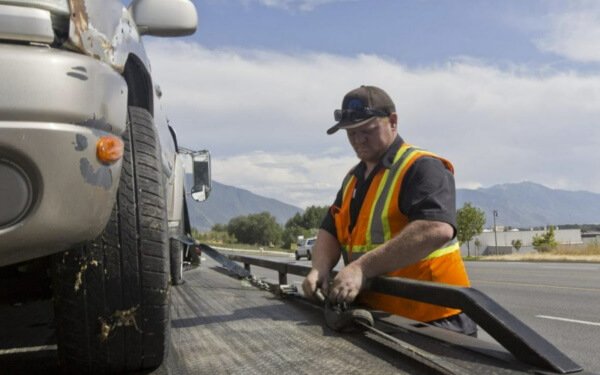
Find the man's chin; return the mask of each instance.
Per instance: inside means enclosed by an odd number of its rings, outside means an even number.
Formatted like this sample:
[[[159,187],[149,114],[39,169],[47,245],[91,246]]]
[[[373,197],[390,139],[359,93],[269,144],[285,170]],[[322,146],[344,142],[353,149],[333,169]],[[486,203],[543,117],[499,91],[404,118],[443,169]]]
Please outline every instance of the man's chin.
[[[374,154],[371,152],[356,150],[355,149],[356,156],[361,160],[367,162],[372,161],[373,157],[374,159]]]

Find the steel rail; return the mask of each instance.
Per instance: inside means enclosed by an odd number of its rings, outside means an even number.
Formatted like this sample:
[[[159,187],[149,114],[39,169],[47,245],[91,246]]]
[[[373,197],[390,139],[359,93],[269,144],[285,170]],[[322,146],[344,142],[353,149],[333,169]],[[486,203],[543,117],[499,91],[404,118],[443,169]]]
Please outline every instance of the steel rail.
[[[468,287],[458,287],[438,283],[418,281],[410,279],[395,277],[377,277],[369,280],[366,290],[372,291],[447,307],[460,309],[464,312],[505,348],[516,358],[525,363],[549,371],[562,374],[569,374],[583,371],[582,367],[573,361],[548,341],[485,294],[476,289]],[[287,274],[306,276],[310,270],[310,267],[239,255],[229,255],[229,259],[243,263],[246,270],[250,271],[250,265],[276,270],[279,274],[279,284],[287,284]]]

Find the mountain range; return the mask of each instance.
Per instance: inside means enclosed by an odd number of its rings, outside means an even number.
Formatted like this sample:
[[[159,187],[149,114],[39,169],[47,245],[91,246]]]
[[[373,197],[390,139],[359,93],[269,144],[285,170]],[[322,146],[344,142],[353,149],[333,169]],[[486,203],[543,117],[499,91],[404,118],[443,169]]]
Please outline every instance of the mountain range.
[[[551,225],[580,224],[600,224],[600,194],[583,191],[571,191],[554,189],[532,182],[522,182],[496,185],[488,188],[470,189],[457,189],[457,208],[462,207],[465,202],[470,202],[475,206],[483,210],[486,215],[486,227],[493,227],[493,211],[497,210],[496,225],[501,225],[522,228]]]
[[[223,184],[212,180],[212,189],[209,198],[203,202],[195,202],[188,197],[188,206],[191,224],[193,227],[202,232],[210,230],[216,224],[227,224],[229,220],[235,217],[258,213],[266,211],[275,217],[278,223],[285,224],[286,221],[297,213],[301,213],[303,209],[274,199],[261,196],[253,193],[247,190]]]
[[[457,189],[457,208],[461,208],[466,201],[484,211],[486,218],[486,227],[493,227],[493,210],[497,211],[496,224],[520,228],[536,227],[548,225],[581,224],[600,224],[600,194],[583,191],[570,191],[554,189],[532,182],[523,182],[495,185],[488,188],[468,189]],[[245,190],[213,181],[212,189],[209,199],[205,202],[189,204],[191,225],[199,231],[208,231],[215,224],[227,224],[231,218],[266,211],[272,214],[281,225],[297,213],[301,213],[303,209],[274,199],[261,196]]]

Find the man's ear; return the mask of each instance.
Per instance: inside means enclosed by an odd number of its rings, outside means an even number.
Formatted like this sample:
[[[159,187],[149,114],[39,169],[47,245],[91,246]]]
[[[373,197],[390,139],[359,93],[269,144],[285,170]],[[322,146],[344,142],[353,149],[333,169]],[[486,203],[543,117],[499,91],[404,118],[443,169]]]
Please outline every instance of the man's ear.
[[[392,129],[397,130],[397,125],[398,121],[397,117],[397,113],[394,112],[389,115],[389,119]]]

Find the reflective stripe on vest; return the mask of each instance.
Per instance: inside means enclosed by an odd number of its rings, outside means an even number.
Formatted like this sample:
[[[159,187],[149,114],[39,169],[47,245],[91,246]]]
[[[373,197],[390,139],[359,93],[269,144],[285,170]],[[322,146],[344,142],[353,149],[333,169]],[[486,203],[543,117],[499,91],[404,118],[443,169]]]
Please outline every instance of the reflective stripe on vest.
[[[421,260],[428,260],[444,256],[455,251],[460,251],[460,245],[456,238],[443,245],[440,249],[434,251],[427,256]],[[352,261],[356,260],[366,253],[366,252],[375,248],[380,245],[371,245],[369,246],[354,246],[353,249],[352,256],[350,257],[346,247],[342,246],[341,250],[342,250],[344,260],[346,264]],[[364,251],[356,251],[357,247]],[[369,250],[365,250],[363,249],[369,248]]]
[[[399,184],[398,178],[405,173],[410,162],[420,157],[427,156],[437,157],[433,153],[414,147],[404,143],[398,151],[390,168],[385,170],[380,183],[376,194],[377,198],[371,209],[370,216],[366,237],[366,244],[352,244],[350,249],[344,249],[354,252],[366,252],[391,239],[393,236],[387,214],[392,203],[392,189]],[[345,177],[342,187],[343,195],[343,199],[352,199],[346,195],[351,194],[350,190],[351,182],[357,178],[351,172]],[[447,161],[441,160],[448,166],[452,171],[452,167]]]
[[[449,242],[441,248],[433,252],[423,259],[423,260],[427,260],[437,258],[446,255],[455,251],[460,251],[460,246],[457,239],[455,238]]]

